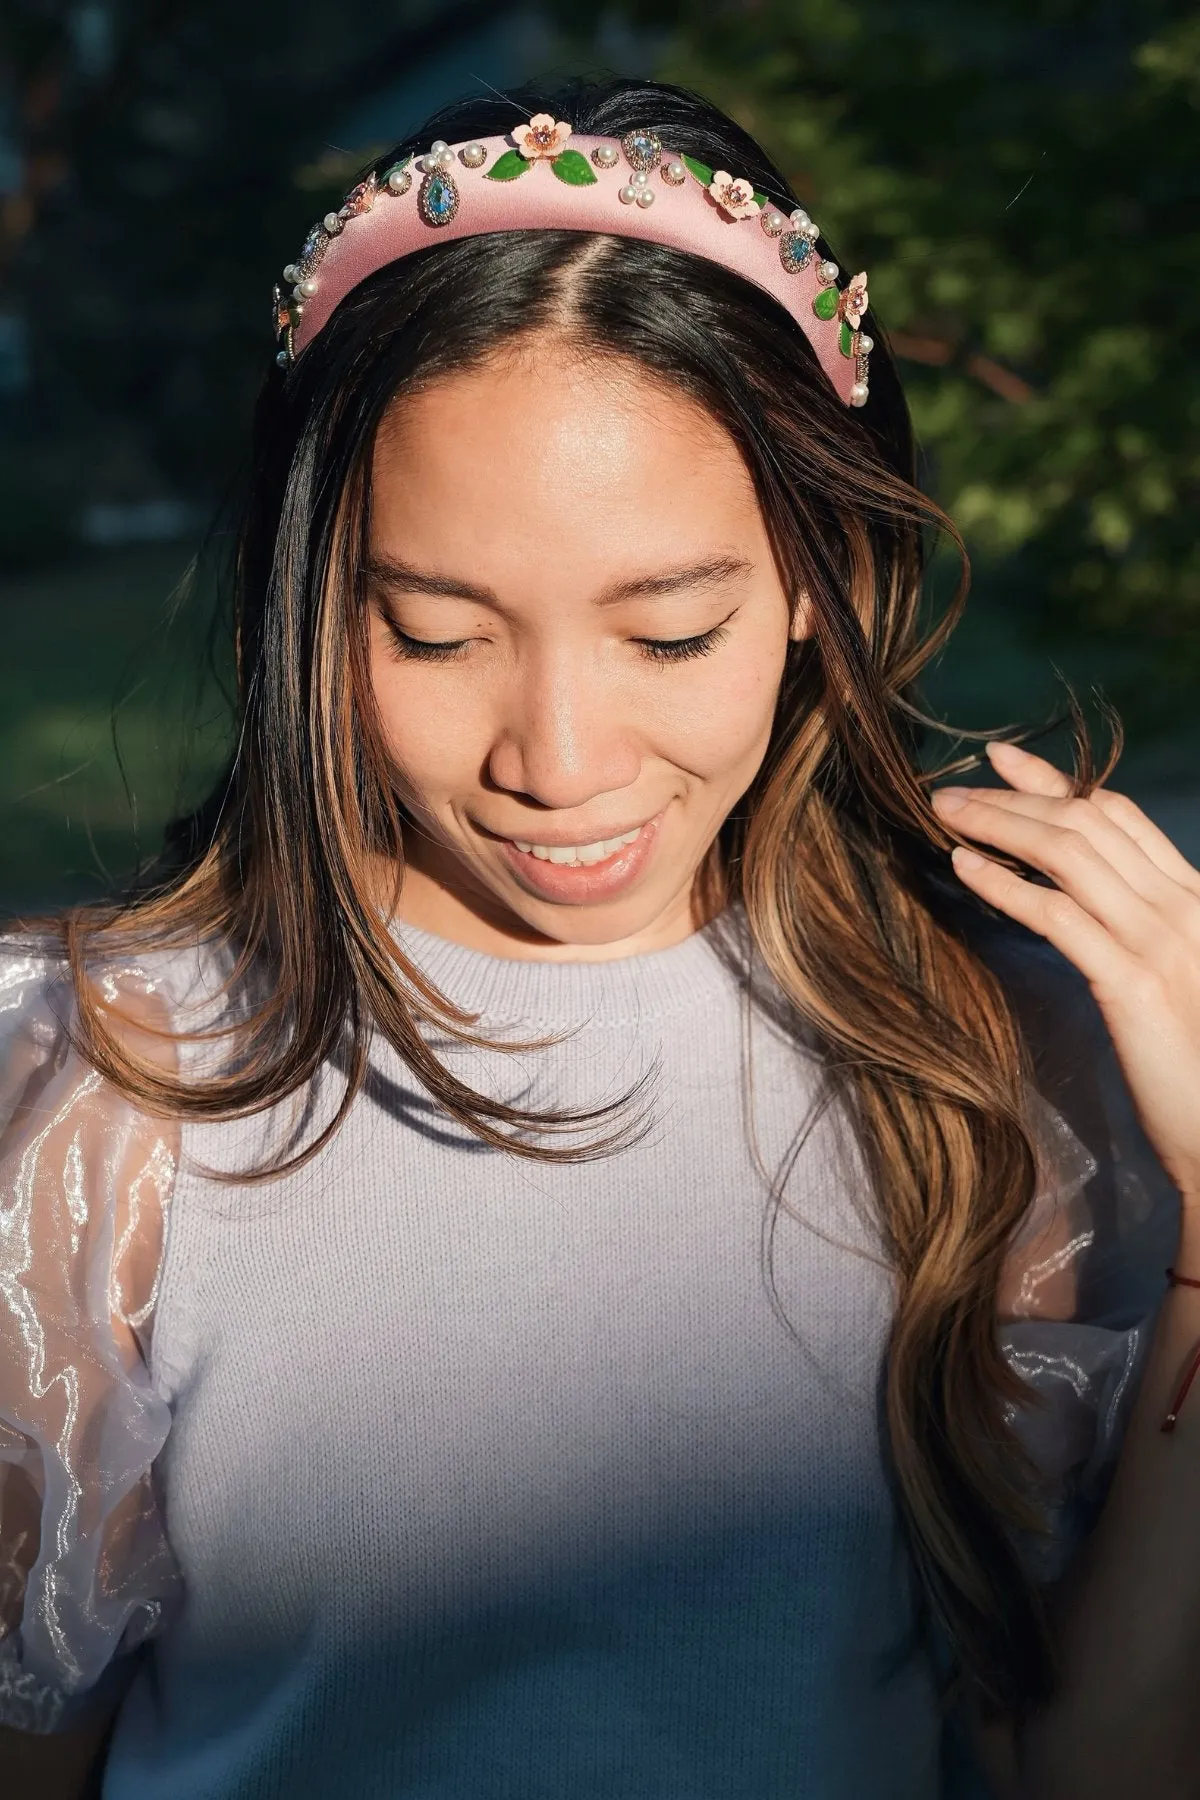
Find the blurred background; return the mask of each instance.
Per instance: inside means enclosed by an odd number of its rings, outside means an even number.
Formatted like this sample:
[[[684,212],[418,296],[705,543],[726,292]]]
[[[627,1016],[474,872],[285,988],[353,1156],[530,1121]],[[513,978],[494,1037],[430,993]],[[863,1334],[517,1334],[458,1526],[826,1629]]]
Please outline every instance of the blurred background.
[[[196,547],[244,456],[253,397],[273,355],[270,288],[316,218],[340,201],[361,163],[451,96],[573,70],[665,77],[703,90],[759,137],[787,171],[845,267],[870,270],[872,306],[899,354],[923,449],[925,484],[961,524],[974,559],[974,588],[963,623],[924,686],[937,716],[970,729],[1046,719],[1064,699],[1059,675],[1118,706],[1128,749],[1111,784],[1128,792],[1200,863],[1200,324],[1200,16],[1191,0],[664,0],[588,8],[472,0],[309,0],[285,10],[214,0],[4,0],[0,40],[0,915],[95,895],[155,850],[164,818],[203,791],[229,740],[220,653],[206,654],[214,591]]]

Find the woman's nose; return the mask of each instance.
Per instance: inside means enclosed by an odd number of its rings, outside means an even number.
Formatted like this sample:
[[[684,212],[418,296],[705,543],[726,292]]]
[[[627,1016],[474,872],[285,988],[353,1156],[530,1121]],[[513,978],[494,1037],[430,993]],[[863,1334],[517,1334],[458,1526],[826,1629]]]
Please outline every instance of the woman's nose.
[[[636,716],[639,709],[592,665],[564,651],[529,660],[498,719],[496,739],[488,760],[492,778],[504,787],[533,795],[545,805],[561,810],[580,805],[594,794],[615,791],[636,781],[641,762],[640,737]]]

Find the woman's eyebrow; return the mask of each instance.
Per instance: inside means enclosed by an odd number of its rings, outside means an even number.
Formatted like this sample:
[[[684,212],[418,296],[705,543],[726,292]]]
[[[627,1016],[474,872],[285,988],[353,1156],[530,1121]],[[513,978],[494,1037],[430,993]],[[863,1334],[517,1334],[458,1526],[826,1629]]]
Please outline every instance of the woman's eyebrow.
[[[672,569],[630,578],[609,585],[596,596],[594,604],[602,608],[632,598],[652,597],[701,588],[714,588],[753,572],[755,564],[748,559],[726,553]],[[499,609],[499,598],[488,588],[456,576],[432,574],[391,556],[373,555],[365,564],[366,579],[380,586],[407,592],[472,600]]]

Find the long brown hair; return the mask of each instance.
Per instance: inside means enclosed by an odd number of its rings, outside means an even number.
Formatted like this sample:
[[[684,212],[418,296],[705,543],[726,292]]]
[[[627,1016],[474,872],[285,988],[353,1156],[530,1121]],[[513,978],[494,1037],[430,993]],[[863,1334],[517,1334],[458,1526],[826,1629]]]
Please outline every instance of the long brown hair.
[[[215,1121],[255,1113],[302,1089],[329,1058],[347,1077],[337,1114],[305,1150],[222,1180],[276,1177],[314,1156],[338,1129],[363,1082],[372,1029],[386,1038],[450,1115],[485,1142],[543,1162],[598,1157],[642,1134],[639,1119],[580,1148],[542,1140],[624,1110],[643,1086],[594,1111],[534,1113],[473,1091],[441,1066],[418,1027],[425,1021],[470,1044],[479,1016],[451,1006],[402,955],[379,900],[380,866],[402,886],[406,819],[394,793],[369,679],[362,570],[370,517],[369,462],[380,417],[406,391],[538,334],[623,357],[692,395],[728,430],[743,454],[793,596],[811,596],[814,637],[789,647],[770,744],[756,779],[713,842],[697,883],[698,917],[739,900],[754,944],[801,1029],[820,1046],[830,1095],[844,1106],[864,1155],[898,1296],[880,1390],[882,1444],[926,1605],[985,1701],[1017,1714],[1050,1691],[1053,1644],[1043,1602],[1015,1550],[1015,1531],[1039,1526],[1028,1465],[1007,1416],[1029,1393],[998,1349],[993,1322],[1005,1250],[1035,1194],[1035,1147],[1025,1105],[1033,1062],[1005,987],[971,946],[970,920],[984,911],[946,872],[949,838],[929,805],[930,781],[976,759],[922,771],[921,744],[946,727],[922,712],[914,683],[952,631],[966,599],[966,554],[952,522],[917,488],[909,417],[878,320],[868,406],[851,412],[835,398],[798,326],[771,299],[705,260],[649,243],[567,231],[526,231],[440,243],[378,272],[347,297],[292,371],[271,367],[256,409],[251,470],[233,566],[238,748],[204,804],[169,827],[161,856],[120,896],[25,924],[51,935],[68,957],[78,1002],[78,1047],[107,1079],[151,1113]],[[87,973],[98,950],[131,951],[198,935],[233,948],[229,989],[241,993],[234,1059],[201,1081],[138,1059],[113,1030]],[[685,89],[624,80],[517,94],[514,101],[604,135],[650,125],[679,150],[748,175],[781,204],[796,204],[783,175],[733,122]],[[513,106],[474,100],[443,110],[374,167],[443,136],[450,141],[509,129]],[[927,555],[938,533],[962,558],[957,590],[928,631],[921,624]],[[1120,746],[1097,776],[1073,696],[1078,792],[1107,777]]]

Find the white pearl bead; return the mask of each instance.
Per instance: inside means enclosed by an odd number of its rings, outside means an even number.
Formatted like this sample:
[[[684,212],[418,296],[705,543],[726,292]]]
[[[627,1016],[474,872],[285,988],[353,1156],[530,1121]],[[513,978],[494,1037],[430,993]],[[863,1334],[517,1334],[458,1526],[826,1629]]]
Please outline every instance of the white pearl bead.
[[[646,187],[637,190],[637,204],[644,209],[653,204],[655,199],[655,194],[652,188]]]
[[[282,272],[284,281],[289,284],[295,284],[298,278],[298,272],[294,263],[290,263],[284,267]]]
[[[621,202],[628,205],[633,203],[637,199],[638,190],[632,186],[627,184],[619,190],[618,197]]]
[[[647,171],[643,170],[637,170],[632,173],[630,177],[630,185],[641,188],[647,186],[649,179],[649,175]]]
[[[874,349],[874,340],[868,335],[864,333],[860,333],[858,340],[858,349],[863,354],[868,354]]]
[[[402,194],[407,191],[411,184],[411,177],[406,169],[390,171],[387,180],[388,189],[394,194]]]
[[[473,168],[481,166],[487,155],[483,145],[475,140],[464,147],[461,153],[462,160],[465,165]]]
[[[342,229],[343,223],[337,212],[330,212],[325,215],[323,222],[324,228],[329,235],[337,235]]]
[[[316,281],[310,277],[301,281],[297,284],[299,293],[306,298],[312,298],[318,291],[318,285]]]
[[[811,222],[805,209],[797,208],[790,213],[789,222],[795,230],[800,231]]]
[[[673,183],[682,183],[686,176],[686,166],[679,159],[674,159],[666,165],[666,174]]]
[[[851,406],[860,407],[866,403],[869,391],[866,383],[858,382],[851,387],[849,398]]]
[[[784,216],[778,209],[766,208],[761,215],[761,223],[764,230],[771,234],[776,235],[782,232],[785,222]]]
[[[825,261],[820,266],[820,273],[826,280],[830,282],[835,280],[839,272],[838,265],[831,261]]]
[[[608,167],[614,166],[618,159],[618,153],[615,147],[611,145],[601,145],[596,147],[592,159],[601,166]]]
[[[444,140],[435,140],[430,147],[430,154],[436,156],[447,149],[449,144]]]
[[[449,148],[445,148],[437,154],[436,160],[439,167],[444,170],[452,167],[454,160],[453,153]]]
[[[820,235],[820,229],[814,222],[809,221],[806,225],[800,228],[802,235],[806,237],[809,241],[815,243]]]

